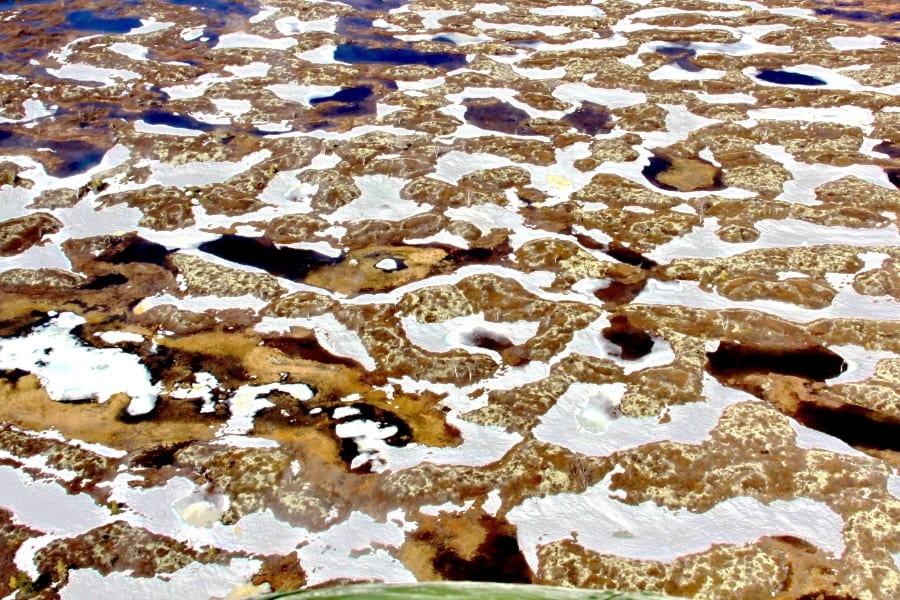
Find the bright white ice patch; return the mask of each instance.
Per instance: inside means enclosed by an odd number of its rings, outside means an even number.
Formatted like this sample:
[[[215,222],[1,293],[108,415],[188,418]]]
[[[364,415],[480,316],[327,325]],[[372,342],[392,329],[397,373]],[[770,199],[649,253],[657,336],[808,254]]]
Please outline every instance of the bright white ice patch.
[[[138,44],[122,42],[117,42],[110,45],[109,48],[112,51],[137,61],[146,61],[149,49],[144,46]]]
[[[285,50],[297,45],[297,40],[292,38],[279,38],[271,39],[256,35],[238,32],[220,35],[218,44],[213,49],[262,49]]]
[[[312,32],[319,32],[334,33],[337,22],[337,16],[328,17],[323,19],[312,21],[303,21],[294,16],[279,18],[275,24],[277,30],[284,35],[293,35]]]
[[[883,46],[884,40],[880,37],[872,35],[867,35],[861,37],[839,36],[828,38],[828,43],[837,50],[857,50],[876,49]]]
[[[15,516],[15,522],[42,532],[71,536],[77,535],[105,524],[109,516],[107,510],[97,505],[94,499],[84,493],[70,494],[59,483],[44,481],[36,481],[30,476],[6,465],[0,465],[0,505],[11,510]]]
[[[271,150],[260,150],[244,156],[240,162],[193,162],[180,165],[172,165],[155,161],[150,164],[153,175],[152,180],[166,186],[176,186],[180,187],[199,186],[223,182],[251,168],[271,156]]]
[[[144,338],[142,335],[137,333],[124,331],[106,331],[94,334],[108,344],[133,343],[139,343],[143,342]]]
[[[63,65],[60,69],[51,68],[47,69],[48,74],[60,79],[66,79],[85,82],[98,82],[108,86],[116,85],[118,82],[140,79],[140,75],[132,71],[99,67],[82,63],[72,63]]]
[[[354,177],[355,182],[361,192],[360,197],[341,207],[331,214],[324,217],[330,223],[350,222],[375,219],[399,221],[428,211],[430,207],[401,198],[400,191],[408,182],[404,179],[378,174]]]
[[[208,600],[212,598],[226,598],[235,589],[248,583],[262,564],[260,560],[243,558],[234,558],[226,565],[193,563],[172,573],[155,577],[135,577],[126,572],[115,571],[105,576],[92,569],[71,569],[68,574],[68,582],[59,592],[62,600],[76,600],[86,598],[98,600],[114,600],[124,598],[177,598],[181,600]]]
[[[246,385],[239,387],[229,400],[229,407],[231,416],[226,424],[222,433],[226,435],[243,435],[252,431],[254,414],[263,409],[274,406],[272,402],[262,397],[274,391],[281,391],[290,395],[301,402],[311,399],[314,394],[311,388],[304,384],[288,384],[275,383],[258,386]]]
[[[472,353],[488,354],[499,361],[500,357],[496,351],[484,348],[475,343],[478,337],[491,338],[504,338],[514,345],[524,344],[536,334],[540,324],[536,321],[492,322],[485,320],[483,312],[466,316],[453,318],[445,321],[429,323],[421,323],[411,316],[401,318],[401,327],[410,342],[430,352],[443,353],[460,348]]]
[[[635,506],[622,502],[611,488],[611,480],[615,470],[581,494],[566,494],[528,499],[507,514],[507,519],[517,527],[519,545],[533,571],[538,569],[537,550],[539,546],[577,536],[577,543],[588,550],[632,559],[671,562],[682,556],[703,552],[717,544],[740,545],[754,542],[764,536],[791,535],[804,539],[836,557],[841,557],[845,548],[842,532],[844,523],[841,517],[824,503],[804,498],[788,501],[776,500],[766,505],[751,497],[736,497],[721,502],[706,512],[698,513],[682,509],[672,510],[648,501]]]
[[[154,408],[159,390],[157,385],[151,383],[149,373],[136,356],[124,352],[118,349],[105,348],[99,349],[88,346],[69,333],[73,328],[86,322],[84,318],[73,313],[63,313],[56,318],[23,337],[0,340],[0,368],[12,369],[17,368],[34,373],[40,380],[48,395],[56,401],[75,401],[94,398],[103,403],[116,393],[125,393],[132,399],[127,410],[132,415],[145,414]]]
[[[544,416],[533,430],[535,439],[564,447],[570,450],[591,456],[609,456],[619,451],[665,440],[696,445],[707,439],[711,430],[716,426],[724,410],[730,405],[757,399],[744,392],[724,387],[709,376],[704,376],[704,398],[693,403],[668,407],[669,422],[660,423],[658,417],[628,417],[615,415],[610,409],[618,404],[622,390],[580,382],[573,383]],[[592,427],[586,426],[601,409],[607,414],[603,426]]]
[[[389,583],[415,583],[415,576],[386,549],[398,549],[406,541],[403,526],[394,521],[379,523],[364,513],[353,512],[347,520],[323,532],[311,535],[307,544],[297,550],[298,556],[307,576],[307,585],[315,585],[338,579],[373,580]]]

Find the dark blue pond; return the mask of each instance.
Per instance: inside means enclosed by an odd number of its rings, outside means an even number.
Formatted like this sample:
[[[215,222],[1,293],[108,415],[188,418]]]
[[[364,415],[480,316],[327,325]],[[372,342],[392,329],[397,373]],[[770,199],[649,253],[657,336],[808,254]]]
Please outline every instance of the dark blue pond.
[[[190,7],[195,7],[203,11],[210,12],[219,13],[223,15],[234,15],[246,18],[256,15],[260,11],[259,4],[256,0],[248,0],[245,2],[238,2],[226,0],[166,0],[166,2],[179,6]]]
[[[479,128],[508,134],[523,135],[534,135],[530,123],[530,117],[527,112],[508,103],[497,100],[465,100],[466,109],[464,117],[467,122]]]
[[[142,120],[146,123],[152,125],[164,125],[179,128],[190,129],[207,132],[216,128],[216,126],[198,120],[192,117],[178,114],[166,111],[153,109],[147,111],[140,115]]]
[[[316,105],[328,102],[357,103],[362,101],[372,96],[373,94],[372,88],[368,86],[358,86],[343,89],[331,95],[332,96],[312,98],[309,104]]]
[[[57,177],[66,177],[84,172],[99,164],[107,151],[82,140],[71,140],[59,141],[42,139],[7,128],[0,128],[0,149],[9,149],[18,150],[42,148],[50,148],[57,160],[45,164],[45,168],[50,175]]]
[[[100,12],[92,10],[77,10],[69,13],[66,18],[67,24],[73,29],[83,31],[114,34],[118,34],[125,33],[142,25],[140,19],[134,17],[112,18],[101,16]]]
[[[673,60],[671,62],[683,70],[691,72],[698,72],[703,70],[690,60],[696,56],[696,51],[688,46],[675,46],[664,46],[656,48],[656,52]]]
[[[445,36],[441,35],[440,35],[433,38],[432,41],[437,42],[450,44],[451,45],[456,46],[456,42],[455,42],[451,39]]]
[[[47,4],[52,2],[55,0],[0,0],[0,10],[4,10],[13,7],[17,8],[34,4]]]
[[[344,256],[332,257],[310,250],[276,246],[264,238],[252,238],[235,235],[224,235],[218,239],[203,243],[198,247],[202,251],[236,263],[263,269],[272,274],[297,281],[301,280],[313,269],[342,262]]]
[[[372,47],[364,44],[354,43],[345,43],[337,46],[334,53],[334,59],[343,62],[354,64],[416,65],[422,65],[452,70],[462,67],[467,63],[466,58],[464,54],[419,51],[408,47]]]
[[[612,120],[612,115],[606,107],[590,102],[583,102],[581,107],[572,112],[565,115],[562,120],[572,126],[578,131],[592,136],[604,133],[608,133],[613,129]]]
[[[339,0],[344,4],[348,5],[360,11],[386,11],[402,7],[410,2],[410,0]]]
[[[900,22],[900,11],[889,13],[882,13],[861,9],[846,9],[830,7],[820,7],[813,10],[818,15],[835,17],[841,19],[872,23],[891,23]]]
[[[824,86],[827,82],[817,77],[789,71],[774,69],[766,69],[760,71],[756,78],[767,82],[783,85]]]
[[[362,85],[343,89],[330,96],[310,99],[310,104],[314,106],[321,106],[318,114],[323,117],[359,116],[367,114],[374,114],[376,110],[376,104],[373,89],[369,86]]]
[[[376,41],[384,43],[389,43],[395,40],[381,29],[374,27],[372,18],[353,16],[341,16],[336,23],[335,31],[338,35],[347,36],[357,41],[364,40]]]

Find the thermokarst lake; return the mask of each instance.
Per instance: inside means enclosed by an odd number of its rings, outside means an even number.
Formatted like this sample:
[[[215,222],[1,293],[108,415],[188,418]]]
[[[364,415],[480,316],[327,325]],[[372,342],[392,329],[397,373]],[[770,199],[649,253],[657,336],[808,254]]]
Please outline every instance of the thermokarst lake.
[[[475,580],[641,591],[704,599],[897,599],[900,591],[900,4],[857,0],[565,0],[505,2],[462,0],[59,0],[1,0],[0,29],[0,597],[21,599],[230,598],[357,581]]]

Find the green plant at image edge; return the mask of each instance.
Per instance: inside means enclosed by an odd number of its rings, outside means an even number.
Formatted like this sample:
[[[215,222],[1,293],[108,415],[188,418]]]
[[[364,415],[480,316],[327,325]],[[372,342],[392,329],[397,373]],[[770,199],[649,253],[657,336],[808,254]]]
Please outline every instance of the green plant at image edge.
[[[491,600],[665,600],[664,596],[638,592],[623,592],[528,585],[473,582],[438,582],[434,583],[402,584],[355,584],[292,592],[281,592],[264,596],[258,600],[288,599],[305,600],[321,599],[328,600],[460,600],[468,599]]]

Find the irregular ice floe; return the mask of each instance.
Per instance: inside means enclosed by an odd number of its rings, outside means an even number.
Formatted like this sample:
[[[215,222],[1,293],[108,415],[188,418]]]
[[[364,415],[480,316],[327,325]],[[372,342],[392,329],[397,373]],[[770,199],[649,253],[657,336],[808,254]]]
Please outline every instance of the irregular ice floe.
[[[791,417],[788,421],[795,434],[795,442],[798,448],[810,450],[814,449],[819,450],[824,450],[840,454],[859,457],[865,457],[866,455],[852,447],[840,439],[803,425]]]
[[[3,184],[0,188],[0,221],[2,221],[28,215],[30,212],[26,207],[33,201],[33,197],[29,190],[23,187],[15,187]]]
[[[443,244],[467,250],[470,246],[468,241],[461,236],[443,230],[433,235],[421,238],[407,238],[402,241],[406,244],[411,245]]]
[[[437,160],[434,173],[430,175],[431,178],[450,183],[457,184],[462,177],[478,170],[499,168],[518,164],[505,157],[484,153],[469,153],[453,150],[440,155]]]
[[[338,18],[334,16],[312,21],[304,21],[294,16],[279,18],[275,23],[276,29],[283,35],[293,35],[314,32],[319,32],[334,33]]]
[[[606,14],[599,8],[593,5],[560,5],[546,7],[532,8],[530,13],[538,15],[547,16],[581,17],[592,18],[602,17]]]
[[[180,32],[180,36],[182,40],[187,41],[194,41],[202,37],[206,28],[204,26],[197,27],[185,28]]]
[[[191,113],[190,116],[202,122],[217,125],[227,125],[232,123],[232,119],[246,114],[252,110],[252,103],[248,100],[242,99],[238,100],[225,98],[212,98],[211,101],[214,105],[217,111],[216,113]]]
[[[31,541],[19,549],[16,556],[17,566],[37,577],[37,570],[32,560],[34,552],[58,537],[79,535],[106,523],[110,517],[108,511],[97,504],[93,498],[83,493],[71,494],[58,483],[32,479],[30,475],[6,465],[0,465],[0,506],[7,508],[15,515],[14,522],[47,534]]]
[[[691,90],[689,92],[695,95],[698,99],[711,104],[757,104],[757,98],[749,94],[743,93],[719,94],[714,94]]]
[[[444,27],[440,22],[442,19],[463,14],[461,11],[455,10],[423,9],[418,9],[414,12],[422,19],[422,29],[428,31],[436,29],[441,29]]]
[[[752,121],[765,121],[769,120],[782,121],[821,122],[860,127],[864,132],[870,132],[875,118],[871,110],[863,107],[846,105],[837,107],[803,107],[775,108],[771,107],[748,110],[749,120],[738,123],[748,127],[758,126]]]
[[[159,32],[168,29],[174,25],[174,23],[157,21],[152,17],[148,19],[140,18],[142,25],[132,29],[125,34],[129,36],[146,34]]]
[[[254,77],[265,77],[271,68],[271,64],[259,62],[252,62],[244,65],[226,65],[222,69],[232,74],[228,76],[224,76],[217,73],[206,73],[195,79],[193,83],[179,85],[162,88],[163,92],[173,100],[196,98],[204,95],[209,88],[216,84]]]
[[[149,60],[147,56],[149,51],[147,47],[138,44],[127,42],[117,42],[110,45],[109,48],[112,51],[136,61],[144,61]]]
[[[66,270],[71,270],[71,263],[67,257],[56,244],[34,245],[29,249],[12,256],[0,257],[0,272],[16,269],[50,269],[54,268]]]
[[[132,415],[146,414],[154,408],[159,390],[157,385],[151,384],[149,372],[137,357],[117,349],[89,347],[70,333],[74,328],[85,323],[85,319],[73,313],[62,313],[24,337],[0,339],[0,368],[13,369],[17,368],[31,372],[38,377],[50,398],[57,401],[78,401],[95,398],[99,402],[105,402],[114,394],[125,393],[132,399],[127,410]]]
[[[320,98],[329,97],[343,89],[339,86],[323,85],[313,85],[291,84],[276,84],[268,85],[265,89],[269,90],[279,98],[286,101],[299,103],[307,106],[311,106],[310,101],[315,98]]]
[[[47,72],[54,77],[61,79],[67,79],[85,82],[96,82],[108,86],[115,85],[123,81],[138,80],[141,76],[137,73],[128,70],[98,67],[82,63],[68,63],[57,69],[53,68],[47,69]]]
[[[843,286],[834,297],[830,306],[820,309],[809,309],[789,303],[772,300],[732,301],[714,292],[705,292],[696,281],[677,281],[665,282],[650,280],[645,288],[631,304],[672,305],[716,310],[731,309],[744,309],[765,312],[790,321],[807,323],[820,319],[851,318],[895,320],[900,311],[900,303],[890,297],[875,297],[862,295],[854,291],[851,286]]]
[[[899,499],[900,499],[900,475],[893,474],[889,476],[888,475],[887,488],[890,494]]]
[[[491,3],[476,3],[472,8],[472,12],[480,12],[487,15],[509,11],[509,6],[501,4]]]
[[[304,384],[291,384],[276,383],[261,385],[244,385],[235,390],[228,402],[231,415],[221,432],[224,435],[243,435],[249,433],[253,427],[253,418],[256,413],[263,409],[275,406],[272,402],[262,397],[274,391],[279,391],[289,394],[299,402],[303,402],[312,398],[314,394],[311,388]]]
[[[542,34],[548,36],[556,36],[566,34],[572,31],[569,27],[557,25],[543,25],[512,23],[503,23],[489,22],[479,18],[474,21],[473,25],[480,30],[496,30]]]
[[[766,505],[751,497],[737,497],[722,501],[706,512],[697,513],[683,509],[673,510],[648,501],[635,505],[623,503],[611,488],[611,480],[615,470],[581,494],[564,494],[528,499],[507,513],[507,519],[516,526],[519,544],[532,570],[538,572],[537,549],[542,545],[575,537],[579,545],[595,552],[638,560],[671,562],[682,556],[703,552],[717,544],[742,545],[754,542],[764,536],[792,535],[805,540],[839,559],[845,548],[842,532],[844,520],[824,503],[804,498],[787,501],[776,500]]]
[[[536,439],[561,446],[570,450],[592,456],[608,456],[620,451],[646,444],[666,440],[697,445],[706,439],[727,407],[739,402],[756,401],[754,397],[744,392],[724,387],[708,375],[704,375],[703,397],[693,403],[668,407],[669,421],[660,424],[658,417],[625,417],[611,418],[602,432],[594,433],[586,430],[579,422],[579,418],[594,397],[608,397],[609,391],[598,385],[578,382],[571,384],[550,410],[542,416],[540,422],[532,431]]]
[[[433,516],[437,516],[443,513],[455,513],[466,512],[473,506],[475,501],[473,498],[460,505],[447,502],[440,505],[425,505],[418,507],[421,513]]]
[[[878,36],[870,35],[860,37],[844,36],[836,36],[827,39],[828,43],[837,50],[864,50],[881,48],[884,44],[884,39]]]
[[[106,343],[115,345],[123,343],[140,343],[144,341],[144,336],[138,333],[123,331],[105,331],[94,334],[95,336],[100,338]]]
[[[480,425],[461,419],[452,408],[445,418],[447,424],[458,429],[463,440],[461,445],[449,447],[435,447],[413,443],[401,447],[390,445],[383,440],[393,434],[381,424],[370,421],[353,421],[361,425],[353,425],[345,430],[346,437],[359,438],[358,444],[362,458],[361,463],[369,462],[372,471],[377,473],[402,471],[426,463],[439,465],[480,467],[499,461],[524,438],[518,433],[509,433],[500,427]],[[427,389],[439,392],[439,387],[429,383]],[[407,385],[405,391],[412,389]]]
[[[675,358],[671,345],[665,340],[656,336],[651,336],[653,343],[652,349],[648,354],[634,360],[626,360],[621,358],[621,349],[617,346],[603,337],[602,330],[611,324],[606,317],[601,317],[586,327],[576,331],[571,340],[562,351],[553,358],[552,365],[574,354],[599,358],[613,361],[621,367],[626,375],[643,369],[670,364]],[[603,287],[599,285],[592,289],[599,289]],[[587,293],[592,297],[592,291]],[[573,285],[573,291],[577,291]]]
[[[124,598],[178,598],[182,600],[208,600],[212,598],[224,598],[237,588],[245,587],[263,563],[259,559],[233,558],[227,565],[192,563],[172,573],[153,577],[135,577],[126,572],[114,571],[105,576],[93,569],[69,569],[66,585],[59,592],[62,600],[76,600],[84,598],[99,600],[120,600]],[[261,592],[267,590],[250,587],[254,591]]]
[[[373,580],[389,583],[415,583],[415,576],[389,552],[388,548],[399,549],[405,541],[404,524],[391,520],[384,523],[376,521],[366,514],[354,511],[347,520],[319,533],[309,535],[308,543],[297,550],[298,555],[307,577],[307,585],[315,585],[338,579]]]
[[[900,354],[888,351],[868,349],[858,345],[850,344],[828,346],[829,349],[841,356],[847,364],[847,369],[838,376],[827,380],[829,385],[833,385],[854,382],[864,381],[874,376],[878,363],[886,359],[900,359]]]
[[[248,170],[271,156],[271,150],[263,149],[246,155],[238,162],[199,161],[176,165],[155,161],[148,161],[152,174],[149,183],[158,183],[165,186],[174,186],[182,188],[220,183]]]
[[[329,223],[344,223],[374,219],[398,221],[429,211],[431,207],[401,198],[400,192],[407,182],[405,179],[379,174],[371,175],[355,176],[354,180],[361,193],[359,197],[328,215],[323,216]]]
[[[70,208],[61,208],[54,211],[55,216],[64,224],[60,232],[51,237],[58,242],[65,238],[72,238],[76,239],[100,235],[114,235],[135,230],[142,215],[141,210],[125,205],[114,205],[101,208],[98,202],[85,199]]]
[[[312,49],[296,53],[296,58],[318,65],[331,64],[346,64],[334,59],[334,54],[337,47],[333,45],[323,45]]]
[[[703,224],[694,228],[689,232],[657,247],[645,255],[652,260],[663,263],[682,258],[725,258],[753,250],[802,247],[812,245],[844,245],[864,247],[871,246],[892,246],[900,244],[900,231],[894,223],[880,228],[863,229],[840,226],[827,226],[796,219],[763,219],[753,224],[760,236],[755,241],[734,243],[721,240],[716,234],[720,226],[716,217],[704,218]]]
[[[848,177],[855,177],[876,185],[890,189],[895,189],[884,170],[876,165],[861,165],[857,164],[842,167],[818,164],[811,164],[798,161],[782,147],[769,144],[757,144],[756,150],[778,162],[792,174],[792,178],[784,183],[782,193],[775,199],[794,203],[812,205],[818,204],[815,193],[816,188],[826,183]]]
[[[130,475],[119,476],[114,483],[110,498],[125,507],[116,517],[134,526],[184,542],[196,549],[212,546],[223,550],[261,554],[289,554],[310,535],[305,528],[292,526],[275,518],[270,509],[245,515],[233,525],[226,525],[215,519],[211,521],[205,518],[186,520],[183,515],[190,515],[189,506],[205,502],[210,503],[210,511],[220,513],[227,505],[227,499],[209,494],[185,477],[173,477],[160,486],[145,488],[128,486]],[[199,517],[199,506],[191,510]]]
[[[790,72],[808,76],[822,80],[824,84],[816,86],[817,89],[826,89],[856,91],[867,91],[895,95],[900,94],[900,83],[884,86],[867,86],[851,78],[841,74],[838,70],[811,64],[790,65],[786,70]],[[792,84],[774,83],[762,80],[758,77],[760,70],[754,67],[747,67],[741,71],[747,76],[753,78],[756,84],[769,87],[782,87],[789,86]],[[798,87],[808,87],[800,84]]]
[[[247,294],[239,296],[188,296],[180,298],[167,294],[158,294],[158,295],[146,297],[134,306],[132,310],[138,315],[157,306],[172,305],[179,309],[195,312],[204,312],[208,310],[216,310],[241,309],[248,308],[256,312],[267,306],[268,302],[257,297]]]
[[[27,99],[22,102],[24,116],[20,119],[11,119],[0,116],[0,124],[5,123],[27,123],[33,121],[52,115],[56,112],[55,108],[48,108],[42,101],[35,99]]]
[[[298,44],[297,40],[289,37],[272,39],[253,34],[249,34],[242,32],[236,32],[232,33],[227,33],[220,36],[217,45],[212,49],[255,49],[286,50]]]
[[[508,339],[513,345],[520,345],[525,343],[537,333],[540,323],[536,321],[494,322],[486,321],[482,312],[466,316],[453,318],[445,321],[426,323],[421,323],[411,316],[401,318],[401,327],[410,342],[430,352],[443,353],[460,347],[468,352],[486,354],[500,361],[498,352],[479,346],[471,341],[471,337],[484,336],[501,336]]]
[[[151,124],[139,119],[134,122],[134,128],[137,133],[145,133],[159,135],[170,135],[188,137],[196,137],[204,134],[204,132],[199,130],[162,124]]]
[[[585,101],[596,103],[611,109],[625,108],[646,102],[648,97],[642,92],[633,92],[625,89],[597,88],[584,83],[566,83],[555,87],[551,94],[558,99],[576,106]]]

